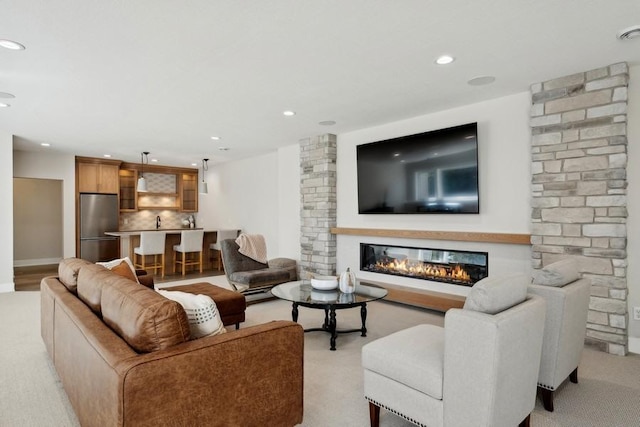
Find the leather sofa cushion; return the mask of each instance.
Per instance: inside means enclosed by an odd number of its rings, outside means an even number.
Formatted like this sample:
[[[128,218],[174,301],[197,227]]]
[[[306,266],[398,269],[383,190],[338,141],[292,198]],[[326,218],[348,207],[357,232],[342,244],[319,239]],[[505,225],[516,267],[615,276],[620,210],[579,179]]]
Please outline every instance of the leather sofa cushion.
[[[123,338],[135,351],[143,353],[161,350],[188,341],[190,337],[190,331],[187,316],[183,308],[178,302],[167,299],[150,289],[124,278],[119,277],[117,281],[102,287],[102,296],[101,301],[103,321]]]
[[[90,262],[79,258],[67,258],[62,260],[59,264],[58,271],[58,276],[60,281],[68,290],[74,294],[77,294],[77,286],[78,274],[81,267],[86,265],[91,264]]]
[[[101,303],[102,293],[103,286],[110,286],[116,282],[125,281],[131,285],[139,286],[137,283],[116,274],[101,265],[90,263],[81,267],[78,274],[77,287],[77,292],[78,296],[86,305],[90,307],[93,312],[100,316],[102,315]]]

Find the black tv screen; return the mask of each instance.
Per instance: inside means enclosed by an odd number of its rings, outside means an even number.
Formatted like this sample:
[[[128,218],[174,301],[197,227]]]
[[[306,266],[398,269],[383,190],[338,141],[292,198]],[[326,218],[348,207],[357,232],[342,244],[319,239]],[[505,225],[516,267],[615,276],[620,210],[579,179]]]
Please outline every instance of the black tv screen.
[[[360,214],[411,214],[456,213],[479,214],[477,122],[464,125],[365,144],[357,146],[358,208]]]

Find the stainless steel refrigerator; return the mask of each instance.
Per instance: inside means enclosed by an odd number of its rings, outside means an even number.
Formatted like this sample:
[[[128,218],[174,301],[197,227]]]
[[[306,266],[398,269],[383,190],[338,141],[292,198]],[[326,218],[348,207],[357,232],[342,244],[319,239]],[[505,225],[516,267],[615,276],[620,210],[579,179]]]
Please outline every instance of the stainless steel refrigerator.
[[[86,260],[93,262],[108,261],[119,257],[119,238],[105,235],[104,233],[108,231],[117,231],[119,224],[118,196],[109,194],[80,194],[80,257]]]

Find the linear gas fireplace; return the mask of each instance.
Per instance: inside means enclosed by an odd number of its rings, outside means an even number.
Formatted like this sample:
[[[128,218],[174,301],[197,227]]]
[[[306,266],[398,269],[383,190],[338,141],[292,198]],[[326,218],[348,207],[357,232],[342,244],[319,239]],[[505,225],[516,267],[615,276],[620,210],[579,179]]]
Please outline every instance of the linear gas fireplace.
[[[442,249],[422,248],[360,243],[360,269],[364,271],[422,279],[466,286],[471,286],[478,281],[488,276],[488,253]]]

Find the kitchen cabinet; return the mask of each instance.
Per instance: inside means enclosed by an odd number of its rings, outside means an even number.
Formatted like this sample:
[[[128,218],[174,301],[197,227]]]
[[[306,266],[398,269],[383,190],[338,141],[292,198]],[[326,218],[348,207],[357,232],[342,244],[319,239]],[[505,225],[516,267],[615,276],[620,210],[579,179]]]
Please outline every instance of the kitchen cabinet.
[[[124,169],[119,170],[120,202],[120,212],[133,212],[138,210],[138,201],[137,203],[138,196],[136,187],[137,185],[138,174],[136,170]]]
[[[99,159],[80,158],[76,157],[77,185],[78,193],[90,193],[113,194],[118,194],[119,186],[119,161],[103,161]]]
[[[123,163],[120,170],[120,212],[130,212],[146,210],[173,210],[183,212],[194,213],[198,212],[198,170],[194,169],[153,165],[144,165],[144,175],[147,182],[147,192],[136,192],[137,180],[141,173],[141,168],[139,164],[129,163]]]
[[[198,172],[185,173],[182,173],[180,179],[180,188],[181,210],[183,212],[198,212]]]

